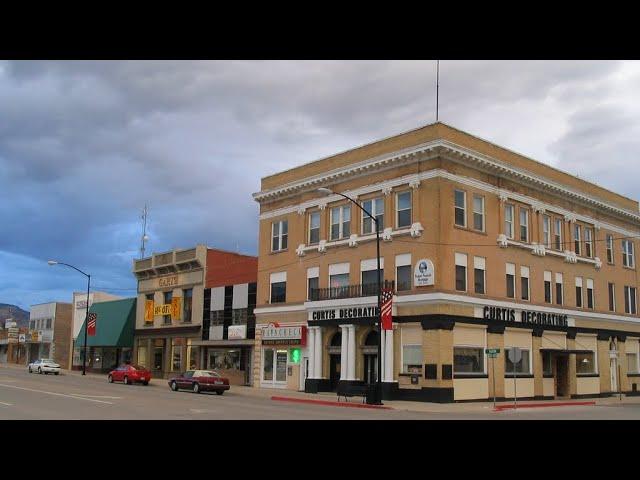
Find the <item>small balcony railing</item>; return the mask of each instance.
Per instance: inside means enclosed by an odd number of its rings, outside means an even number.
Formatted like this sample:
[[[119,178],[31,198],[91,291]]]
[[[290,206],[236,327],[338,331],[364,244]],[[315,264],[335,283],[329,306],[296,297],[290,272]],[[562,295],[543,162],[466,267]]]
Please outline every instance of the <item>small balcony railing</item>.
[[[378,287],[377,283],[367,283],[365,284],[358,284],[339,287],[331,287],[327,288],[311,289],[309,293],[309,301],[315,301],[362,297],[373,296],[377,296],[378,292]],[[388,281],[384,280],[381,285],[383,289],[391,289],[395,294],[395,281]]]

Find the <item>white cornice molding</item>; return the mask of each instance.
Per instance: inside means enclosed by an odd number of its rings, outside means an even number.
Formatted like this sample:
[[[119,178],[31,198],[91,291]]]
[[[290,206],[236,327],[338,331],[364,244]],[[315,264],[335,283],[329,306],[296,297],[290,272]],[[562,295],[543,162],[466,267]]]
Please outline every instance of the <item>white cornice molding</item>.
[[[561,196],[566,196],[591,206],[640,222],[640,212],[627,210],[560,184],[556,182],[482,154],[445,140],[440,139],[373,158],[301,180],[274,189],[253,193],[253,199],[260,203],[264,203],[296,194],[314,187],[330,184],[340,180],[368,174],[375,170],[395,167],[399,163],[408,164],[423,160],[419,155],[425,154],[444,154],[452,160],[467,165],[471,162],[479,166],[492,174],[512,179],[526,185],[553,192]]]
[[[635,236],[640,234],[587,216],[577,214],[557,206],[543,202],[538,199],[500,188],[479,180],[454,174],[444,169],[432,169],[417,174],[407,175],[368,185],[344,192],[348,196],[355,195],[359,196],[376,192],[381,192],[386,188],[391,188],[406,185],[413,181],[423,181],[435,178],[442,178],[494,194],[505,200],[510,199],[526,204],[534,205],[538,208],[544,209],[545,213],[553,213],[563,216],[569,216],[588,224],[598,225],[602,228],[627,236]],[[339,195],[330,195],[330,196],[317,198],[301,203],[277,209],[260,214],[259,219],[265,220],[297,212],[299,208],[311,209],[318,207],[322,208],[330,203],[344,201],[344,198]],[[640,223],[640,215],[638,219]]]
[[[259,307],[254,309],[254,314],[264,314],[281,313],[292,312],[305,311],[305,305],[298,305],[288,306],[284,306],[264,307]]]

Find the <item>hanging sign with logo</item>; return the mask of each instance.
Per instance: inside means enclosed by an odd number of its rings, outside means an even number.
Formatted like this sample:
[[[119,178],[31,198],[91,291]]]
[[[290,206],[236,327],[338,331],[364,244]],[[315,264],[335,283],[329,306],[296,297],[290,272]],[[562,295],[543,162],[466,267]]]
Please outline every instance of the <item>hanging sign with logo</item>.
[[[434,267],[432,261],[428,259],[420,259],[416,264],[414,272],[414,285],[418,287],[419,286],[425,286],[434,285]]]
[[[181,320],[181,315],[182,297],[173,297],[172,300],[171,304],[172,308],[171,315],[172,320]]]
[[[19,343],[25,343],[26,337],[26,335],[24,334],[19,334]]]
[[[154,315],[158,316],[163,315],[171,315],[172,311],[172,304],[161,304],[163,305],[158,305],[154,307]]]

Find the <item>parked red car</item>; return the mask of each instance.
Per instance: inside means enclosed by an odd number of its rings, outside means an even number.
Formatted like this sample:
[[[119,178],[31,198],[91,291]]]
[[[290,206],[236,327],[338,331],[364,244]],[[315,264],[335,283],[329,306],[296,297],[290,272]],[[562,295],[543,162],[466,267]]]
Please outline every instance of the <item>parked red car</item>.
[[[187,389],[191,390],[195,393],[199,393],[202,391],[215,391],[217,395],[222,395],[225,391],[230,389],[229,380],[223,377],[218,373],[214,371],[202,370],[189,370],[178,376],[173,378],[168,381],[171,390],[176,391],[180,389]]]
[[[147,386],[151,379],[151,372],[142,366],[125,364],[108,373],[108,382],[112,383],[115,381],[122,381],[128,385],[138,382]]]

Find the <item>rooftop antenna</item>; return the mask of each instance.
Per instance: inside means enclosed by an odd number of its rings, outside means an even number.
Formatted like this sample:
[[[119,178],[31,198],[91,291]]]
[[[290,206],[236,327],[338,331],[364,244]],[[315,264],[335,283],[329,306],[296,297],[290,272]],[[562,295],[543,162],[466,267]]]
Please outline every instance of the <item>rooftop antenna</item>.
[[[142,215],[141,217],[143,221],[143,231],[141,239],[140,258],[144,259],[145,245],[146,241],[150,238],[146,235],[146,229],[147,219],[148,209],[146,203],[145,204]]]
[[[439,118],[439,60],[437,60],[437,68],[436,89],[436,122],[438,122]]]

